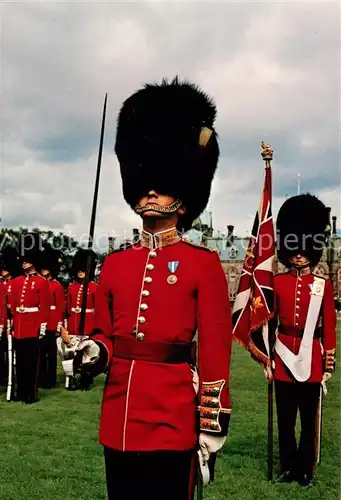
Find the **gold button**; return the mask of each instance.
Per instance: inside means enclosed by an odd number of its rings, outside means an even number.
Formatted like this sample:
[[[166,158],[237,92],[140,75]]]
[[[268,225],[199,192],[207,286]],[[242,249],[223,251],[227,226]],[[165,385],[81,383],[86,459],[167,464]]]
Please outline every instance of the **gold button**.
[[[299,309],[299,305],[296,305],[296,309]]]
[[[299,317],[299,313],[296,313],[296,317]]]
[[[301,287],[303,285],[299,284],[298,283],[298,287]]]
[[[140,340],[140,341],[144,339],[145,335],[141,332],[140,331],[137,335],[137,339]]]
[[[146,320],[145,317],[141,316],[139,317],[138,318],[138,322],[141,323],[145,323]]]
[[[157,256],[156,252],[155,251],[151,251],[149,254],[150,257],[153,258]]]
[[[141,311],[142,309],[143,311],[148,309],[148,305],[144,303],[142,303],[140,307]]]
[[[296,301],[300,301],[300,298],[298,297],[297,296]]]
[[[297,294],[301,294],[301,291],[297,291]]]
[[[154,270],[154,265],[153,264],[149,264],[146,266],[147,270]]]
[[[144,296],[145,297],[150,295],[150,292],[147,290],[143,290],[142,292],[142,296]]]
[[[151,283],[152,282],[152,278],[147,276],[147,277],[144,278],[144,281],[148,283]]]

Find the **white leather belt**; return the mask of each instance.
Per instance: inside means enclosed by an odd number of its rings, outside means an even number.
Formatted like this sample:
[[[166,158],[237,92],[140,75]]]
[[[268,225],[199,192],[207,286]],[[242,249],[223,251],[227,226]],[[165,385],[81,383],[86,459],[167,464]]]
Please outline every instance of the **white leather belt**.
[[[81,312],[81,308],[79,307],[72,307],[71,310],[72,312],[79,313]],[[94,312],[94,309],[85,309],[86,314],[87,313],[91,313]]]
[[[50,308],[50,310],[55,310],[56,308],[56,306],[55,305],[51,305]]]
[[[39,312],[39,307],[29,307],[19,306],[21,307],[16,307],[16,311],[20,313],[26,313],[35,312]]]

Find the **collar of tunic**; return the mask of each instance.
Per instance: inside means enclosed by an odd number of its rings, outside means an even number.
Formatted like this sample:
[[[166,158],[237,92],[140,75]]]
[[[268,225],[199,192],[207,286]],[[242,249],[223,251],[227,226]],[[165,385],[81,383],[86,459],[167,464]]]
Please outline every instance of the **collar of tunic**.
[[[174,227],[157,233],[150,233],[145,230],[142,231],[141,240],[141,245],[146,248],[151,249],[160,248],[178,243],[181,239],[175,226]]]

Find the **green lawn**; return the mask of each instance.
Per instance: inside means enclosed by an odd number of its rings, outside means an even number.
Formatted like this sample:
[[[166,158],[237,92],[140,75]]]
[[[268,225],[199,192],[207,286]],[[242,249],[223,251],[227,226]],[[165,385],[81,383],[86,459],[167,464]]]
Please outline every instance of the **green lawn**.
[[[97,440],[101,398],[104,376],[97,378],[94,390],[85,393],[64,391],[62,377],[57,389],[50,391],[40,391],[40,402],[28,407],[16,402],[6,403],[4,394],[0,394],[0,500],[106,500],[102,449]],[[223,500],[230,498],[245,500],[257,499],[296,500],[304,499],[335,500],[340,498],[340,375],[339,367],[329,384],[329,392],[325,399],[322,462],[318,469],[315,488],[308,490],[295,485],[274,485],[267,482],[267,386],[262,371],[239,346],[234,346],[231,374],[231,389],[233,408],[229,437],[224,450],[217,462],[217,475],[215,483],[206,487],[205,500]],[[277,437],[275,425],[275,445],[274,458],[276,469],[278,465]]]

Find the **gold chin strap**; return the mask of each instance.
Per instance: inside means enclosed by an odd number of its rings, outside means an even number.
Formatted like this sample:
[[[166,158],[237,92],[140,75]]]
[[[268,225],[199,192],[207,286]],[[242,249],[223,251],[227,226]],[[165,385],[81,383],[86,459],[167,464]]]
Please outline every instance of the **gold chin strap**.
[[[134,211],[138,214],[140,215],[148,211],[154,211],[160,213],[173,213],[177,211],[182,205],[182,203],[180,200],[176,200],[176,201],[169,205],[165,206],[161,206],[157,204],[150,203],[142,207],[138,205],[136,205]]]

